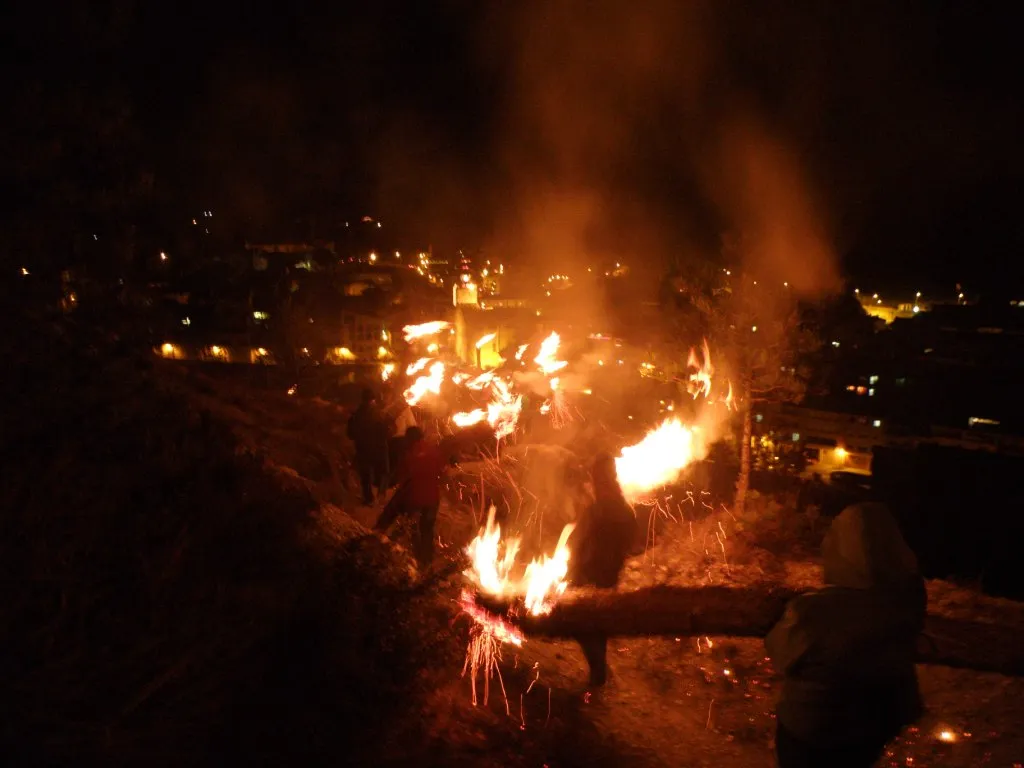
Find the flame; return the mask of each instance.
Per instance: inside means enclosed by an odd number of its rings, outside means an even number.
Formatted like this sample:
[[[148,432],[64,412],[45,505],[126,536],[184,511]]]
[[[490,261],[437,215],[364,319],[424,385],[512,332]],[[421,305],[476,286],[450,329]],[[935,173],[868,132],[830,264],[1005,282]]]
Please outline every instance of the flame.
[[[524,354],[529,345],[524,343],[523,345],[519,346],[515,355],[515,359],[520,362]]]
[[[615,462],[619,482],[627,501],[635,501],[644,493],[663,486],[675,480],[681,471],[694,460],[694,430],[686,426],[676,417],[666,420],[635,445],[624,447]]]
[[[487,419],[495,431],[495,437],[499,440],[513,433],[517,425],[522,406],[522,395],[512,395],[507,384],[501,379],[495,379],[492,383],[492,389],[494,397],[487,407]]]
[[[388,381],[393,374],[396,369],[396,363],[386,363],[381,366],[381,377],[383,381]]]
[[[494,379],[494,374],[491,372],[484,372],[466,383],[467,388],[479,391],[491,384]]]
[[[431,362],[432,358],[428,357],[423,357],[408,366],[406,370],[406,375],[411,376],[421,371]]]
[[[691,391],[695,400],[700,393],[706,397],[710,396],[712,383],[711,378],[714,371],[706,338],[702,343],[703,363],[698,360],[695,348],[690,348],[687,366],[697,370],[690,375]]]
[[[482,409],[475,409],[472,411],[455,413],[452,417],[452,422],[458,427],[463,428],[475,425],[483,421],[487,418],[487,413]]]
[[[432,321],[414,325],[408,325],[403,327],[406,342],[410,342],[416,339],[435,335],[450,327],[450,323],[443,321]]]
[[[570,553],[567,543],[576,525],[570,523],[563,528],[554,552],[551,556],[544,555],[533,560],[526,568],[522,579],[518,581],[512,579],[511,574],[520,545],[518,537],[502,540],[500,527],[495,521],[495,508],[492,504],[489,510],[486,525],[466,548],[472,567],[466,574],[475,581],[480,590],[497,597],[523,594],[526,610],[534,616],[551,612],[555,598],[563,593],[567,586],[566,578]]]
[[[486,334],[476,341],[475,345],[478,350],[490,342],[496,337],[496,333],[489,333]]]
[[[728,392],[726,397],[724,403],[727,409],[735,409],[735,405],[734,401],[732,384],[730,379],[728,382]]]
[[[436,395],[440,394],[440,390],[444,379],[444,363],[437,361],[431,365],[428,374],[417,378],[410,387],[404,392],[404,396],[409,405],[417,405],[424,396],[429,393]]]
[[[556,598],[565,592],[570,551],[566,543],[575,526],[570,524],[563,529],[553,555],[533,560],[527,567],[522,580],[518,583],[512,580],[511,573],[519,547],[518,537],[502,541],[500,526],[495,523],[495,508],[492,504],[489,510],[486,525],[465,549],[472,563],[465,575],[473,580],[481,591],[497,596],[523,594],[526,611],[534,615],[550,613]],[[462,675],[470,674],[473,705],[477,704],[477,679],[482,671],[484,685],[483,700],[487,704],[491,677],[497,676],[508,709],[508,705],[499,665],[502,644],[507,643],[520,647],[526,639],[522,631],[506,619],[479,606],[472,590],[462,590],[459,601],[462,611],[473,621]]]
[[[556,332],[552,332],[541,344],[540,350],[534,361],[539,367],[542,373],[549,375],[563,368],[567,365],[567,361],[557,360],[555,357],[560,344],[560,335]]]
[[[538,615],[550,613],[553,606],[553,599],[549,601],[549,596],[556,597],[564,593],[567,586],[565,579],[568,571],[568,564],[570,553],[567,543],[569,537],[575,528],[575,524],[569,524],[564,527],[552,557],[543,556],[540,560],[535,560],[528,565],[525,573],[526,591],[524,600],[527,611],[531,614]]]
[[[491,505],[485,526],[467,547],[466,552],[471,561],[473,569],[472,575],[481,590],[496,596],[502,596],[510,582],[509,575],[519,549],[519,539],[515,538],[502,542],[500,526],[495,522],[496,507]]]

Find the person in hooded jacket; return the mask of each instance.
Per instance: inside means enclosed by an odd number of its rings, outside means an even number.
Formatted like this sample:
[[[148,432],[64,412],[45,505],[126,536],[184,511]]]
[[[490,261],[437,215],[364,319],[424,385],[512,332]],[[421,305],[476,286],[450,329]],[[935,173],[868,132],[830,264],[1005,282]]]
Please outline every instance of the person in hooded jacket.
[[[827,766],[834,768],[867,768],[876,762],[888,741],[921,715],[922,705],[915,665],[916,640],[923,628],[926,610],[926,592],[914,555],[905,542],[892,515],[882,503],[864,503],[848,507],[836,517],[823,543],[824,588],[795,598],[765,640],[767,651],[784,680],[777,710],[776,749],[780,768]]]
[[[572,584],[609,588],[617,587],[623,566],[636,536],[636,523],[634,514],[625,499],[618,482],[614,460],[610,454],[601,454],[595,460],[591,472],[595,499],[581,517],[570,540],[571,557],[569,563]],[[588,663],[590,674],[589,681],[591,686],[602,686],[607,680],[607,636],[599,634],[589,634],[576,638]]]

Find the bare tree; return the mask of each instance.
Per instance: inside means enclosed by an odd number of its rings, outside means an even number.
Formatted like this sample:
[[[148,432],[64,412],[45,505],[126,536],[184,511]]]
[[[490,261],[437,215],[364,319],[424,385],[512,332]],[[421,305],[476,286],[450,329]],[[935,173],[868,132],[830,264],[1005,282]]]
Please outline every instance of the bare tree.
[[[750,481],[754,408],[758,403],[800,402],[804,397],[811,374],[810,359],[820,346],[819,338],[804,321],[802,307],[781,278],[759,275],[727,264],[744,262],[741,242],[727,238],[721,262],[702,260],[678,271],[674,277],[672,292],[683,299],[677,302],[690,317],[685,327],[701,329],[715,353],[717,373],[728,378],[733,391],[732,401],[739,417],[739,470],[735,487],[734,512],[738,515],[743,512]]]

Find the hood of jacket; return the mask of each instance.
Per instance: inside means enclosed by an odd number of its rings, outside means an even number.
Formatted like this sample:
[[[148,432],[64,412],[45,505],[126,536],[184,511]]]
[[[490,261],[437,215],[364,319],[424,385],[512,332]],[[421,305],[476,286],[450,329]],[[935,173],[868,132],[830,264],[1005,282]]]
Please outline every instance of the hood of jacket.
[[[848,507],[836,517],[824,540],[822,552],[825,584],[855,589],[870,589],[907,583],[919,574],[916,557],[904,540],[895,520],[885,505],[878,503],[863,503]]]

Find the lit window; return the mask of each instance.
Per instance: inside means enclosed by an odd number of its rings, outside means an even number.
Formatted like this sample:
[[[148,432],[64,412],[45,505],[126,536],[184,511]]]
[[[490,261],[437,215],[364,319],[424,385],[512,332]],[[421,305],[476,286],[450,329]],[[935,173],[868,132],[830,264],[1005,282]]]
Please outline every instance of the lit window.
[[[796,432],[792,433],[792,441],[795,442],[799,442],[800,438],[800,433]]]
[[[869,377],[869,384],[873,385],[877,383],[879,379],[878,375],[873,375]]]
[[[872,422],[872,426],[876,428],[880,428],[882,424],[881,420],[876,419]]]
[[[761,414],[756,414],[755,419],[756,423],[761,423],[763,420],[763,415]]]
[[[875,394],[875,389],[873,388],[869,388],[868,391],[868,396],[874,396]]]

